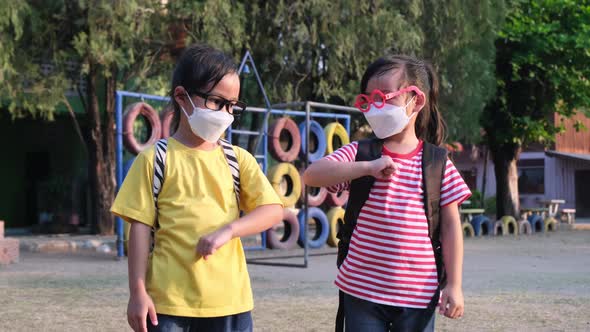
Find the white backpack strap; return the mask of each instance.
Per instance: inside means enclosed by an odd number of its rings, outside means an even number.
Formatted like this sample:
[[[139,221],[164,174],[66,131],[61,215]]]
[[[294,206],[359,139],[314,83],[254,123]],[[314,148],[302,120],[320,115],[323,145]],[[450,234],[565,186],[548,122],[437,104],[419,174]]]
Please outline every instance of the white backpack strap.
[[[236,154],[233,148],[232,144],[225,140],[220,138],[219,143],[223,149],[225,157],[231,172],[233,181],[234,190],[236,198],[238,205],[238,209],[240,205],[240,174],[239,165]]]
[[[160,193],[164,182],[165,172],[166,159],[167,149],[167,139],[160,139],[155,145],[154,169],[153,180],[153,197],[157,209],[157,203],[158,197]]]

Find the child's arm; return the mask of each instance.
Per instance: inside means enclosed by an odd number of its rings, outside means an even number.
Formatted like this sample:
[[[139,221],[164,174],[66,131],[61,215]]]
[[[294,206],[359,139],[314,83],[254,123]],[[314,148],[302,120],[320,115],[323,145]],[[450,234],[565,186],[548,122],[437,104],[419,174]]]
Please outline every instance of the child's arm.
[[[443,259],[447,276],[447,286],[443,289],[440,309],[440,313],[450,318],[458,318],[463,315],[464,307],[464,300],[462,290],[463,241],[463,237],[460,222],[460,217],[457,203],[452,203],[441,208],[441,242]]]
[[[212,255],[215,251],[233,238],[247,236],[259,233],[268,229],[283,219],[283,210],[280,204],[269,204],[259,206],[255,208],[249,213],[238,219],[205,236],[201,237],[197,245],[197,253],[207,259],[209,255]]]
[[[133,222],[130,229],[128,248],[128,262],[129,278],[130,298],[127,312],[128,318],[128,322],[134,331],[147,331],[146,320],[148,313],[153,326],[158,325],[157,317],[153,301],[147,293],[145,287],[145,277],[147,268],[151,233],[151,228],[143,223],[137,222]]]
[[[351,162],[342,162],[329,160],[324,158],[314,163],[308,167],[304,173],[303,178],[306,185],[314,187],[327,187],[350,181],[360,177],[370,175],[376,178],[387,179],[394,172],[397,167],[389,156],[384,156],[373,161]]]

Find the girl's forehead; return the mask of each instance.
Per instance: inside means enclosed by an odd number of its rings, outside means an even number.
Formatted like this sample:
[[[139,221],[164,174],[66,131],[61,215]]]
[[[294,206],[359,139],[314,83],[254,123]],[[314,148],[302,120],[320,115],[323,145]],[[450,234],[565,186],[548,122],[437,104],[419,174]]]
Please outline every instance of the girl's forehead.
[[[224,76],[219,82],[210,92],[210,94],[217,95],[229,100],[238,98],[240,90],[240,83],[239,76],[235,73],[229,73]]]
[[[368,81],[367,85],[367,89],[366,93],[369,93],[376,89],[378,89],[384,92],[393,92],[398,90],[402,87],[403,79],[402,81],[403,74],[402,70],[396,69],[392,69],[379,75],[374,76]]]

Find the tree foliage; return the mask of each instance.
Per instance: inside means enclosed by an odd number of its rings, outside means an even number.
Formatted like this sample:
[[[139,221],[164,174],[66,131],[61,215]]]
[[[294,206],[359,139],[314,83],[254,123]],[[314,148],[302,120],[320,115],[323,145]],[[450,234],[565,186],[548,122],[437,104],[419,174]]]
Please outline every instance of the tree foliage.
[[[351,105],[358,91],[361,75],[369,63],[387,52],[412,54],[432,61],[442,77],[442,108],[454,138],[477,139],[475,120],[493,90],[491,59],[494,53],[491,43],[504,8],[496,1],[445,0],[439,3],[423,0],[264,1],[214,0],[193,1],[181,0],[164,2],[157,0],[110,1],[106,0],[16,1],[1,0],[0,13],[0,100],[13,117],[31,116],[51,120],[57,109],[77,103],[84,109],[85,137],[88,147],[89,173],[95,205],[92,214],[101,222],[108,217],[108,209],[114,193],[114,93],[116,89],[126,89],[163,95],[168,92],[174,60],[184,46],[196,42],[205,42],[232,54],[237,62],[246,50],[251,50],[272,102],[312,100]],[[110,220],[100,228],[103,233],[111,232]],[[85,83],[85,89],[79,87],[80,80]]]
[[[497,54],[496,58],[497,92],[495,97],[486,107],[481,123],[486,132],[486,142],[492,153],[496,167],[496,177],[498,181],[498,209],[500,214],[515,214],[518,210],[518,195],[511,200],[505,197],[518,191],[513,184],[508,191],[506,178],[509,174],[507,168],[514,164],[522,147],[531,143],[539,143],[550,144],[554,139],[556,134],[564,129],[561,124],[553,122],[553,114],[557,112],[565,117],[570,117],[579,111],[586,112],[590,101],[590,5],[590,1],[550,0],[527,0],[512,2],[505,24],[496,41]]]

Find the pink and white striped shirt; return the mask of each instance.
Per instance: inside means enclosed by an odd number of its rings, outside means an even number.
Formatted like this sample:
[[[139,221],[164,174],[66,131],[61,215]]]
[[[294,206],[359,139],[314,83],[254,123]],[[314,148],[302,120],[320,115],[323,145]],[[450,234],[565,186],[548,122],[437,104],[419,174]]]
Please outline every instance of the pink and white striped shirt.
[[[351,295],[371,302],[400,307],[419,308],[426,308],[431,300],[438,286],[437,272],[433,250],[428,233],[428,225],[423,203],[422,172],[422,141],[415,150],[407,154],[395,154],[384,147],[382,154],[390,156],[400,167],[388,180],[376,179],[368,198],[361,210],[350,243],[348,255],[339,270],[335,283],[342,291]],[[461,203],[472,195],[470,191],[452,162],[448,159],[441,188],[441,207],[454,203]],[[329,160],[341,162],[354,162],[359,143],[354,142],[339,149],[325,158]],[[350,182],[335,185],[327,189],[332,192],[337,192],[350,189]]]

